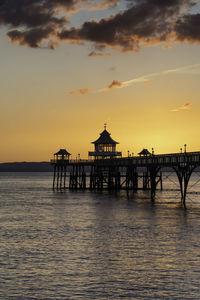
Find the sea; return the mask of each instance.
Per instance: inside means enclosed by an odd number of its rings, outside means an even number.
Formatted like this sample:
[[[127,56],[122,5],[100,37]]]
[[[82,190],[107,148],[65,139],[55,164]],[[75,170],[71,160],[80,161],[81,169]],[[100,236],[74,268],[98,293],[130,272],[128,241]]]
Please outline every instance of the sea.
[[[191,177],[185,209],[181,204],[178,184],[175,174],[165,173],[163,177],[163,191],[157,190],[155,201],[152,202],[148,191],[127,192],[124,190],[116,192],[102,191],[69,191],[61,192],[52,190],[52,173],[0,173],[0,300],[27,300],[52,299],[56,300],[73,299],[169,299],[200,299],[200,176],[196,173]]]

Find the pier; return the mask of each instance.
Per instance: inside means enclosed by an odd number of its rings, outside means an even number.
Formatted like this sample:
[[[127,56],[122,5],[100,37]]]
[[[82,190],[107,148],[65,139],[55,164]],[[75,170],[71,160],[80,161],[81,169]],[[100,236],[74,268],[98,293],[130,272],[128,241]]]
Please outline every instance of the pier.
[[[94,151],[89,153],[89,159],[83,160],[79,158],[75,160],[70,159],[70,153],[64,149],[60,149],[54,156],[50,163],[54,166],[53,190],[63,190],[67,189],[78,190],[83,190],[87,189],[94,190],[118,190],[123,189],[136,191],[140,189],[150,191],[150,197],[153,202],[155,198],[157,188],[163,189],[163,182],[162,173],[163,169],[170,168],[176,173],[179,184],[182,204],[185,206],[188,186],[190,178],[195,169],[200,166],[200,152],[186,152],[186,145],[185,152],[169,154],[155,155],[153,150],[151,154],[147,149],[143,149],[137,156],[122,157],[122,153],[115,150],[118,143],[113,140],[105,127],[103,132],[100,134],[100,138],[93,143],[95,147]]]

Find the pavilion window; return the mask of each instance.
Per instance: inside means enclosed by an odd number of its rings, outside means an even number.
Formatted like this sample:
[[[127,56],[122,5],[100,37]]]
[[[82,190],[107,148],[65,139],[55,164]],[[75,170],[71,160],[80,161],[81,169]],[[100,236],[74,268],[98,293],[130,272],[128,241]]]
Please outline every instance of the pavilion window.
[[[97,148],[99,152],[103,152],[104,150],[104,145],[100,144],[96,146],[98,147]]]

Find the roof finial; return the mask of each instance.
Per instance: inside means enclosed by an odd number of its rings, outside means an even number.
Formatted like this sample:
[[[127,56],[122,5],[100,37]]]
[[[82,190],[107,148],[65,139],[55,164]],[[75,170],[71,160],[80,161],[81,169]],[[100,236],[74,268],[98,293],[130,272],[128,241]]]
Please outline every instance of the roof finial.
[[[104,129],[105,131],[107,127],[107,123],[104,123]]]

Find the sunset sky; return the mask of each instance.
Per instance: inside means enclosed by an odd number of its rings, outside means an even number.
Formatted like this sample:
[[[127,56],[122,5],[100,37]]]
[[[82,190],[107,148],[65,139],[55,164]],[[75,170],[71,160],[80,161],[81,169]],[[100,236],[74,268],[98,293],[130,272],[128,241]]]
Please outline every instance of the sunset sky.
[[[74,159],[79,152],[82,158],[87,158],[88,151],[93,149],[91,142],[97,139],[105,124],[113,139],[119,142],[118,149],[126,156],[128,150],[135,155],[144,148],[154,148],[156,153],[179,152],[186,142],[188,151],[200,151],[200,44],[200,1],[186,0],[42,0],[2,0],[0,4],[0,44],[1,48],[0,63],[0,82],[1,104],[0,116],[1,132],[0,162],[19,161],[48,161],[54,152],[66,147]]]

